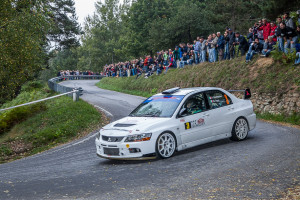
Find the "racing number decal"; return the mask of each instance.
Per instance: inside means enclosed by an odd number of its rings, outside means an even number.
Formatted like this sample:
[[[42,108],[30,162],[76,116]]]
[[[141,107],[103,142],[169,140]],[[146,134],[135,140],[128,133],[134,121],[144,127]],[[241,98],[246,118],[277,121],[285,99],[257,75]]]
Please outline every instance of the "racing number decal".
[[[200,119],[191,121],[192,122],[188,122],[184,123],[185,127],[186,130],[200,126],[205,125],[205,120],[201,118]]]
[[[188,122],[186,123],[185,124],[185,129],[190,129],[191,128],[191,124],[192,123]]]

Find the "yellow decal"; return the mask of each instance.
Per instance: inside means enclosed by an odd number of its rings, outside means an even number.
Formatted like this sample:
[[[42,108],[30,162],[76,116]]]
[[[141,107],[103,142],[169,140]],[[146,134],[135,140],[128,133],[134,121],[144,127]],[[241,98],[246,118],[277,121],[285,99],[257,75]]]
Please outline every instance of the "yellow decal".
[[[192,123],[188,122],[186,123],[185,124],[185,129],[190,129],[191,128],[191,124]]]

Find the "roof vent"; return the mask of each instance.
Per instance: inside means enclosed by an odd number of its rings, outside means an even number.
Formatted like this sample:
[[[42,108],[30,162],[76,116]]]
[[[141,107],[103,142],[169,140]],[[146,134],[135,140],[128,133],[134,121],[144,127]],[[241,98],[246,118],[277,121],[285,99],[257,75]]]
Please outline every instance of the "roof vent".
[[[162,94],[172,94],[176,92],[180,89],[180,87],[177,87],[173,88],[163,91]]]

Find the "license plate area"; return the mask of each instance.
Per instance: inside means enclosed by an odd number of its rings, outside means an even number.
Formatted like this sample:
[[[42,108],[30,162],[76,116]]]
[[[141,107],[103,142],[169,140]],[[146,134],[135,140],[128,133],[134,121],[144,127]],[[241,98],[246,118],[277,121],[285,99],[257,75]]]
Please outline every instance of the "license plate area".
[[[103,147],[104,153],[105,154],[110,155],[119,156],[119,148],[107,148]]]

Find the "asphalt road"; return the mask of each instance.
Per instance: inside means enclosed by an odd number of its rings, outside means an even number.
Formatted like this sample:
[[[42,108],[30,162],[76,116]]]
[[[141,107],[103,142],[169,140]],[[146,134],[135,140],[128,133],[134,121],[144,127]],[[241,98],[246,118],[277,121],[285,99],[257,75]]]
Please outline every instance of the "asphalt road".
[[[249,138],[241,142],[234,142],[227,139],[211,143],[178,153],[174,157],[164,160],[134,161],[113,161],[100,158],[96,156],[93,134],[88,137],[40,154],[5,164],[0,165],[0,199],[115,199],[119,200],[128,199],[242,199],[262,199],[279,198],[282,192],[295,185],[299,185],[300,175],[300,130],[258,121],[255,129],[249,133]],[[100,89],[94,86],[95,81],[69,81],[62,84],[82,86],[85,91],[82,99],[100,107],[114,120],[125,116],[141,102],[143,98]]]

